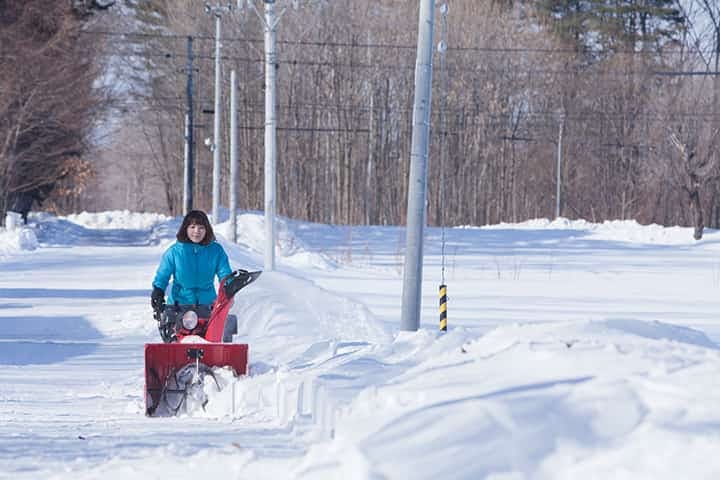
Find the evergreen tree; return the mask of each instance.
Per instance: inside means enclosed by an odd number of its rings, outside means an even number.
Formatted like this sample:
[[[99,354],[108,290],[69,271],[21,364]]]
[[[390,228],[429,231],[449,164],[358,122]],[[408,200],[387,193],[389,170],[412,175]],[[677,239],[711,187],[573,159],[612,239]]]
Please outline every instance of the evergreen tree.
[[[685,24],[685,19],[673,0],[540,0],[537,5],[538,12],[545,21],[553,26],[554,31],[579,49],[607,52],[623,50],[628,51],[647,50],[653,47],[658,48],[677,39]]]

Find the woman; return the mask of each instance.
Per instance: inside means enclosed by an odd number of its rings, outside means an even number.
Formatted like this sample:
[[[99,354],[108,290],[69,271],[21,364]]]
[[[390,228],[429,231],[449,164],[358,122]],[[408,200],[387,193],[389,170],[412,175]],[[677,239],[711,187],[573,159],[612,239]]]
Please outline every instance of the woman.
[[[198,306],[198,315],[205,311],[209,315],[210,308],[217,296],[214,284],[215,277],[221,279],[232,273],[226,253],[221,245],[215,241],[215,236],[206,213],[194,209],[185,216],[176,236],[177,241],[166,250],[158,267],[153,283],[153,289],[151,297],[151,304],[154,311],[161,311],[165,305],[165,291],[172,276],[172,284],[168,298],[168,306],[164,312],[170,318],[181,310],[180,306],[187,305]]]

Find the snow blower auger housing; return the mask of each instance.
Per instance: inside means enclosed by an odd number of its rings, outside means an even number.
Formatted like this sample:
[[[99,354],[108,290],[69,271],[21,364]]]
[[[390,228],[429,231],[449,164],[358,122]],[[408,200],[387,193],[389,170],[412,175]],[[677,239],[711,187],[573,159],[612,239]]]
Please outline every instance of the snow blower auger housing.
[[[205,382],[212,388],[221,389],[212,369],[216,367],[230,367],[235,376],[248,374],[248,344],[222,343],[227,318],[235,294],[258,278],[261,273],[237,270],[221,281],[218,296],[209,311],[195,306],[177,306],[171,316],[162,311],[154,311],[163,343],[145,344],[145,393],[146,415],[173,415],[179,413],[191,398],[204,407],[208,397],[204,394]]]

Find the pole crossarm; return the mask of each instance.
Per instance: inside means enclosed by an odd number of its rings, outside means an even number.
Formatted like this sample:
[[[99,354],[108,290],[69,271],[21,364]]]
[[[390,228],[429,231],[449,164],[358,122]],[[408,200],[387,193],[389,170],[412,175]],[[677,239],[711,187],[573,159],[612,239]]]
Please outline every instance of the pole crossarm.
[[[281,19],[285,13],[288,9],[288,6],[283,6],[279,13],[275,12],[274,19],[268,19],[256,6],[254,0],[248,0],[247,3],[253,11],[263,24],[265,29],[276,31],[278,25]],[[273,5],[276,3],[273,1],[269,1],[265,0],[266,7],[271,4]],[[242,0],[238,3],[242,3]]]

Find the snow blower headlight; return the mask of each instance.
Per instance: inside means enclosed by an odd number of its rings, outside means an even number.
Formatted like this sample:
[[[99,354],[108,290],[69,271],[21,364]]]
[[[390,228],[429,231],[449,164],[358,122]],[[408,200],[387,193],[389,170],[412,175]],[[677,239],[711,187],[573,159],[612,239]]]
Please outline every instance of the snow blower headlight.
[[[192,330],[196,328],[198,324],[198,316],[196,312],[192,310],[188,310],[183,314],[182,319],[182,326],[187,330]]]

